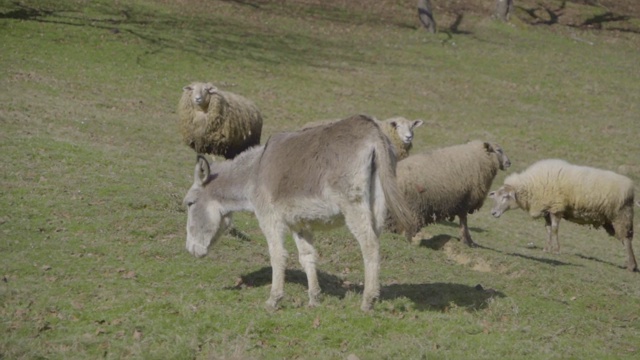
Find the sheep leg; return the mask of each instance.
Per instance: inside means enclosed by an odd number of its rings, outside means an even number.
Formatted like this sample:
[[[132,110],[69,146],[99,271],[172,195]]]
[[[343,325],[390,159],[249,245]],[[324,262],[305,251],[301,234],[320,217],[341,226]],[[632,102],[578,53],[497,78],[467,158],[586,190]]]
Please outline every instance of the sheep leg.
[[[277,309],[280,301],[284,296],[284,287],[286,263],[288,254],[284,246],[284,227],[278,222],[271,219],[263,219],[259,217],[260,226],[267,239],[272,269],[272,284],[269,298],[266,302],[267,309],[272,311]]]
[[[380,264],[379,245],[379,240],[373,227],[373,217],[370,208],[367,204],[351,204],[343,208],[343,213],[346,225],[359,242],[364,262],[365,274],[363,297],[361,308],[364,312],[372,310],[374,301],[379,297],[380,290],[379,277]]]
[[[318,280],[316,268],[317,253],[313,245],[313,234],[305,230],[298,232],[294,232],[293,236],[299,253],[299,261],[307,276],[308,283],[309,305],[311,308],[319,305],[318,298],[321,292]]]
[[[467,213],[463,213],[458,215],[460,223],[460,237],[464,244],[468,245],[470,247],[475,247],[479,246],[472,240],[467,224]]]
[[[613,222],[613,232],[616,238],[623,242],[627,251],[627,270],[632,271],[630,272],[638,271],[638,266],[634,254],[632,247],[632,241],[634,232],[633,227],[633,222],[628,219],[633,219],[633,215],[631,212],[631,215],[623,218]]]
[[[545,225],[547,232],[547,243],[543,250],[547,252],[552,252],[559,253],[560,247],[558,237],[558,229],[561,218],[560,214],[549,213],[544,214],[545,221]]]
[[[638,267],[634,254],[632,247],[632,237],[626,237],[624,241],[627,251],[628,256],[627,265],[627,270],[634,272],[638,271]]]

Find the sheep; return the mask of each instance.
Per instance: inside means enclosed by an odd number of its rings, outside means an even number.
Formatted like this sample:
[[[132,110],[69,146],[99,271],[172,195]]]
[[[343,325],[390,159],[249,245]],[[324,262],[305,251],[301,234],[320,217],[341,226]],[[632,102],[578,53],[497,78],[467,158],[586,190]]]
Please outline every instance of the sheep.
[[[625,244],[627,252],[627,269],[632,272],[638,270],[637,263],[632,248],[634,204],[634,185],[631,179],[614,172],[585,166],[574,165],[560,159],[547,159],[536,162],[523,172],[508,176],[501,187],[488,195],[495,201],[491,214],[497,218],[508,210],[520,208],[528,212],[531,217],[536,218],[544,217],[548,237],[544,251],[559,252],[558,227],[561,218],[582,225],[590,225],[597,229],[602,226],[610,236],[614,236]]]
[[[414,154],[399,162],[397,168],[398,185],[413,212],[418,216],[419,228],[444,219],[452,221],[457,215],[460,221],[460,241],[471,247],[478,246],[472,239],[467,226],[467,214],[471,214],[481,207],[490,189],[493,180],[499,170],[504,170],[511,165],[510,160],[498,144],[476,140],[464,144],[437,149],[430,152]],[[394,232],[399,232],[393,220],[387,218],[387,228]]]
[[[407,157],[412,147],[412,143],[414,135],[414,129],[424,124],[424,121],[419,119],[415,120],[409,120],[403,117],[398,116],[382,121],[375,119],[376,122],[383,132],[391,141],[396,153],[397,162]],[[306,129],[335,122],[340,120],[323,120],[306,124],[302,129]]]
[[[383,121],[379,121],[379,124],[384,132],[390,139],[396,150],[398,162],[399,161],[407,158],[412,147],[412,142],[414,134],[413,130],[424,123],[421,119],[411,121],[403,117],[394,117]]]
[[[184,143],[199,153],[211,154],[230,159],[247,149],[260,143],[261,133],[263,120],[260,112],[253,102],[239,95],[219,90],[211,83],[195,82],[184,87],[182,96],[179,102],[178,111],[180,127]]]

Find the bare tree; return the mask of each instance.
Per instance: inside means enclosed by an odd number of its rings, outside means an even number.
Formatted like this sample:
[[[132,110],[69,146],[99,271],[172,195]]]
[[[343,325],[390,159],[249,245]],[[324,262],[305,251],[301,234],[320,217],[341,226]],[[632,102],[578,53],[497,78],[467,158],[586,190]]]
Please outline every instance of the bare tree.
[[[433,16],[432,6],[430,0],[418,0],[417,5],[419,18],[424,27],[431,33],[436,33],[436,23]]]
[[[499,19],[503,21],[509,21],[510,16],[513,8],[513,0],[496,0],[496,2],[495,15],[494,13],[495,18]]]

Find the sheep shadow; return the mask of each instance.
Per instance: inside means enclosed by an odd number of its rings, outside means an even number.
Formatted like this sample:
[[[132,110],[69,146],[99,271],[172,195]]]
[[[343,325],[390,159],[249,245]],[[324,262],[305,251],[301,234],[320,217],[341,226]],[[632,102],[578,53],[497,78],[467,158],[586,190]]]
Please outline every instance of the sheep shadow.
[[[381,289],[380,300],[392,300],[405,298],[414,303],[416,309],[422,311],[445,311],[452,306],[464,307],[470,310],[479,310],[487,307],[489,298],[506,297],[502,292],[491,289],[485,289],[480,285],[472,286],[450,283],[431,283],[427,284],[399,284],[383,285]],[[318,270],[318,277],[323,295],[344,299],[349,291],[362,295],[363,285],[349,283],[338,277]],[[238,285],[226,287],[223,290],[239,290],[245,287],[257,287],[271,285],[272,267],[264,267],[256,271],[241,276],[241,281]],[[300,270],[294,270],[286,269],[285,274],[285,282],[298,284],[305,287],[307,286],[306,274]]]
[[[506,255],[513,256],[523,258],[529,260],[540,262],[548,265],[557,266],[582,266],[580,265],[574,264],[557,260],[551,259],[532,256],[522,254],[518,253],[509,253]]]
[[[587,256],[577,253],[574,255],[584,260],[588,260],[612,266],[621,269],[625,270],[627,266],[620,266],[608,261],[602,260],[592,256]]]
[[[442,249],[450,240],[454,239],[459,240],[459,239],[449,235],[445,234],[440,234],[427,239],[421,239],[418,244],[421,247],[425,247],[437,251]]]
[[[451,240],[455,240],[460,241],[460,238],[447,234],[439,234],[433,236],[429,238],[423,238],[416,242],[419,247],[425,247],[436,251],[440,250]],[[469,228],[469,230],[475,233],[479,233],[486,232],[486,230],[479,228]],[[484,246],[478,243],[473,248],[479,248],[495,250]],[[443,225],[454,227],[453,223],[443,223]]]

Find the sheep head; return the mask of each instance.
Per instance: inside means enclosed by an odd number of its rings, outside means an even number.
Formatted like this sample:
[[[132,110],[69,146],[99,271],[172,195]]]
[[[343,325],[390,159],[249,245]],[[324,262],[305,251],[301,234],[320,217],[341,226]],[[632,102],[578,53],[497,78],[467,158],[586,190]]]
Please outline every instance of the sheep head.
[[[416,128],[423,125],[424,121],[419,119],[411,121],[403,117],[397,117],[386,120],[396,131],[400,140],[405,144],[409,144],[412,142],[414,134],[413,131]]]
[[[494,201],[494,205],[490,212],[494,217],[498,218],[506,211],[519,208],[516,199],[516,191],[512,186],[504,185],[497,190],[490,192],[487,196]]]
[[[502,149],[498,144],[494,143],[485,142],[484,145],[485,148],[488,153],[495,153],[499,162],[499,169],[501,170],[505,170],[511,166],[511,163],[509,159]]]
[[[218,89],[211,83],[196,82],[182,88],[185,91],[190,91],[192,104],[196,107],[200,107],[204,112],[208,107],[211,95],[218,93]]]

